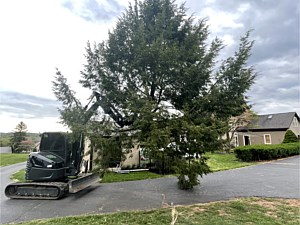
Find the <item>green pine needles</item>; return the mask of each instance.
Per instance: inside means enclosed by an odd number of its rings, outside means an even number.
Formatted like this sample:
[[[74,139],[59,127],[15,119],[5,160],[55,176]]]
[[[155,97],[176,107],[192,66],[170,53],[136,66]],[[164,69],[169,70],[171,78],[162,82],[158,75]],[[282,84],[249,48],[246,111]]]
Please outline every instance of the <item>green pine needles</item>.
[[[220,67],[216,68],[217,58],[221,50],[225,47],[220,39],[216,38],[209,44],[209,28],[205,19],[197,21],[193,16],[188,16],[184,4],[178,6],[175,1],[161,0],[146,0],[130,5],[119,19],[114,29],[109,32],[109,36],[107,40],[93,45],[87,44],[85,56],[86,60],[80,81],[83,87],[98,92],[101,111],[97,120],[87,124],[83,127],[98,145],[106,147],[98,153],[107,155],[112,151],[129,150],[133,146],[138,146],[150,156],[156,156],[159,151],[171,158],[172,165],[179,173],[179,186],[187,190],[198,184],[198,176],[209,172],[205,159],[200,156],[207,151],[220,149],[223,144],[221,137],[228,129],[228,118],[242,114],[246,108],[246,93],[254,82],[255,75],[254,68],[246,64],[254,41],[249,40],[250,31],[241,38],[239,47],[232,57],[223,60]],[[72,127],[76,127],[74,123],[80,112],[81,106],[59,71],[52,88],[57,97],[63,104],[61,111],[63,123]],[[118,142],[119,148],[103,139],[104,137]],[[194,155],[200,158],[194,159]]]

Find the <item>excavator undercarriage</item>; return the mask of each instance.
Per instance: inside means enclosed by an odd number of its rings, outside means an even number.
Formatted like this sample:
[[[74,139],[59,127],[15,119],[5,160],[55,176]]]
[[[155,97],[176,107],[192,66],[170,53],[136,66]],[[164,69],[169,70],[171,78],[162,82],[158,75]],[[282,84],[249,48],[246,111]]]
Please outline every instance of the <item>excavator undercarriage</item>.
[[[57,182],[43,182],[45,183],[37,182],[30,182],[26,183],[13,183],[8,185],[5,190],[5,195],[10,198],[15,199],[49,199],[47,200],[54,199],[58,199],[62,197],[67,193],[68,193],[68,185],[67,183]]]
[[[5,195],[10,198],[15,199],[43,199],[50,200],[59,199],[69,193],[74,193],[78,192],[95,183],[100,181],[98,174],[89,173],[79,176],[74,179],[70,179],[65,182],[35,182],[13,183],[8,185],[5,190]]]

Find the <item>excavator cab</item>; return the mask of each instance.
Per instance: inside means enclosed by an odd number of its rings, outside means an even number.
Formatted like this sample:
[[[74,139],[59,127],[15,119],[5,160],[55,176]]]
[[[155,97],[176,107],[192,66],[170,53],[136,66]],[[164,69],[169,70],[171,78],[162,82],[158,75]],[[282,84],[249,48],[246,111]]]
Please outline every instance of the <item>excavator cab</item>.
[[[27,163],[25,177],[26,180],[37,181],[57,181],[62,180],[66,178],[66,170],[68,150],[67,145],[67,139],[65,134],[60,132],[54,133],[44,133],[41,135],[40,150],[39,152],[34,152],[30,154]]]
[[[63,180],[66,178],[66,174],[65,163],[63,159],[57,155],[51,152],[43,152],[35,153],[35,152],[30,154],[27,164],[26,168],[25,177],[26,180],[37,181],[56,181]]]
[[[37,181],[61,181],[65,179],[69,176],[76,176],[79,172],[79,168],[82,158],[82,149],[80,149],[80,141],[73,142],[69,141],[70,139],[67,133],[55,132],[46,132],[41,135],[40,150],[39,152],[34,152],[30,154],[28,159],[25,176],[26,180]]]

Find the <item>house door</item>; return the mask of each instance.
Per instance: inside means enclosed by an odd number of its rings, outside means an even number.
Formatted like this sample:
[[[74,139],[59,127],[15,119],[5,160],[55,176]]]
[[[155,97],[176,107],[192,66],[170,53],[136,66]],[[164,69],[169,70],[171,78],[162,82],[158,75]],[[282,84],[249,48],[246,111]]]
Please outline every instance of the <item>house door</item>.
[[[247,145],[251,145],[250,138],[250,136],[244,136],[244,145],[246,146]]]

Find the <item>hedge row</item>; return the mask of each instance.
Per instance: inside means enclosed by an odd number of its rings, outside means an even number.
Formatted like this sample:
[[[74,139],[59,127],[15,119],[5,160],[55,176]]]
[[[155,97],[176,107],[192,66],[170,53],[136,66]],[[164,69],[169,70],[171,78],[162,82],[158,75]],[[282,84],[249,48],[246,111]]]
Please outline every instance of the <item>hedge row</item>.
[[[281,158],[295,155],[299,155],[300,147],[300,142],[296,142],[294,143],[279,144],[273,145],[253,145],[238,147],[234,149],[234,151],[236,155],[236,157],[244,161],[252,161],[267,160]]]

